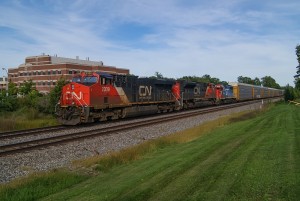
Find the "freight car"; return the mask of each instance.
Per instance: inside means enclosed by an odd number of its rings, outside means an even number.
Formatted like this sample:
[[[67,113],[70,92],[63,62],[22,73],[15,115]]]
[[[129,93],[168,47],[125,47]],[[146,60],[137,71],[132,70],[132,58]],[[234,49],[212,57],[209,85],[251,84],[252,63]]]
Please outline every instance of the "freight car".
[[[254,100],[254,99],[269,98],[274,97],[283,96],[284,92],[283,90],[265,87],[252,85],[248,84],[234,82],[230,82],[229,85],[233,87],[233,94],[237,101]]]
[[[216,85],[210,83],[192,82],[181,80],[164,79],[142,78],[130,75],[115,75],[104,73],[82,73],[73,77],[72,82],[63,87],[60,100],[56,107],[56,114],[59,121],[65,125],[74,125],[84,123],[116,119],[134,116],[138,116],[199,107],[205,103],[214,104],[220,104],[229,102],[250,100],[260,98],[282,95],[282,91],[268,88],[259,87],[237,83],[226,86],[220,84]]]

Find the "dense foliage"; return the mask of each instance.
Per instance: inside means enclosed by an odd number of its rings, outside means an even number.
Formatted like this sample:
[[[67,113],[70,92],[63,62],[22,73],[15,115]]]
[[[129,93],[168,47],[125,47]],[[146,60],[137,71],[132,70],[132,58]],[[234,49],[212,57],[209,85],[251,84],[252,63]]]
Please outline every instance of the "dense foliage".
[[[265,76],[260,79],[256,77],[253,79],[249,77],[247,77],[239,76],[238,78],[238,82],[243,83],[255,85],[259,86],[261,85],[265,87],[267,87],[281,89],[280,85],[275,81],[275,79],[270,76]]]
[[[260,79],[256,77],[253,79],[249,77],[239,76],[237,80],[239,83],[243,83],[248,84],[257,85],[257,86],[261,85],[261,83]]]
[[[49,94],[42,94],[37,91],[34,84],[31,80],[25,81],[18,89],[14,83],[9,83],[8,92],[6,90],[2,90],[0,94],[0,112],[13,112],[18,110],[22,108],[30,108],[35,109],[40,112],[48,114],[53,114],[55,106],[59,99],[61,92],[62,86],[67,83],[63,78],[57,82],[57,85],[53,88]]]
[[[300,90],[300,45],[297,45],[296,48],[296,54],[298,63],[296,74],[294,77],[295,77],[295,88],[299,90]]]
[[[219,83],[226,85],[229,83],[225,81],[221,81],[219,78],[211,77],[210,75],[206,74],[201,77],[193,76],[184,76],[181,78],[179,79],[186,80],[196,82],[203,82],[208,83],[221,84]]]
[[[298,64],[296,74],[294,77],[295,79],[294,84],[295,82],[295,88],[294,88],[291,86],[287,85],[285,88],[285,99],[286,101],[289,100],[299,99],[300,95],[300,45],[297,45],[295,49],[296,49],[296,53]]]
[[[286,101],[290,100],[294,100],[296,97],[297,96],[296,91],[294,88],[288,85],[285,87],[284,96],[284,97]]]

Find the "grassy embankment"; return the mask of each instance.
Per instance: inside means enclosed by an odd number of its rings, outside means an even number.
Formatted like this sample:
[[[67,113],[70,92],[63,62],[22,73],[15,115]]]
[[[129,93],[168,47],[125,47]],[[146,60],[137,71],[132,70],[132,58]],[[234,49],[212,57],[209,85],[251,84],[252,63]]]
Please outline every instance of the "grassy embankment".
[[[27,109],[23,108],[15,112],[6,112],[0,113],[0,132],[28,129],[42,127],[57,125],[58,124],[56,120],[52,115],[48,115],[42,114],[36,110],[34,109]]]
[[[173,200],[297,200],[300,196],[300,108],[292,105],[281,104],[258,116],[252,113],[231,119],[232,124],[226,125],[228,119],[224,118],[171,136],[151,141],[119,153],[115,153],[110,156],[104,157],[94,167],[99,174],[93,177],[77,176],[73,173],[69,175],[70,179],[75,177],[79,180],[73,180],[73,185],[60,185],[60,183],[68,183],[68,177],[62,178],[50,185],[47,178],[40,182],[36,180],[15,186],[8,186],[0,188],[0,200],[30,200],[44,197],[44,200]],[[91,165],[100,158],[95,158],[81,163],[87,165]],[[45,196],[54,192],[58,193],[45,197]],[[216,125],[220,127],[213,130]]]

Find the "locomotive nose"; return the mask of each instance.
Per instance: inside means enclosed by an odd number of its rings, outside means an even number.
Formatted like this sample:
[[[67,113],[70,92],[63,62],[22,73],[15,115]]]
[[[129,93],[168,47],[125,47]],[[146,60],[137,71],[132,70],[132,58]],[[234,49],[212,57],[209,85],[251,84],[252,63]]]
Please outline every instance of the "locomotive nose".
[[[66,91],[65,96],[65,101],[67,105],[74,105],[75,103],[72,96],[72,92],[70,91]]]

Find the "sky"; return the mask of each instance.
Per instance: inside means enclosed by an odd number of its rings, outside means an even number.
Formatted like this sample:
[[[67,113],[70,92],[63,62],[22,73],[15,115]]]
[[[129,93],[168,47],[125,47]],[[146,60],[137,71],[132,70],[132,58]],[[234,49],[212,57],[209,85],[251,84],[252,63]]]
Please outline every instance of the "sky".
[[[25,62],[25,57],[44,54],[62,57],[88,59],[95,61],[103,61],[107,65],[130,69],[131,73],[142,77],[151,76],[158,72],[166,77],[177,78],[184,76],[202,76],[206,74],[224,81],[237,81],[237,76],[258,77],[271,76],[282,86],[289,84],[294,86],[294,77],[298,63],[295,51],[296,45],[300,43],[300,0],[160,0],[0,0],[0,76],[7,74],[2,68],[14,68]]]

